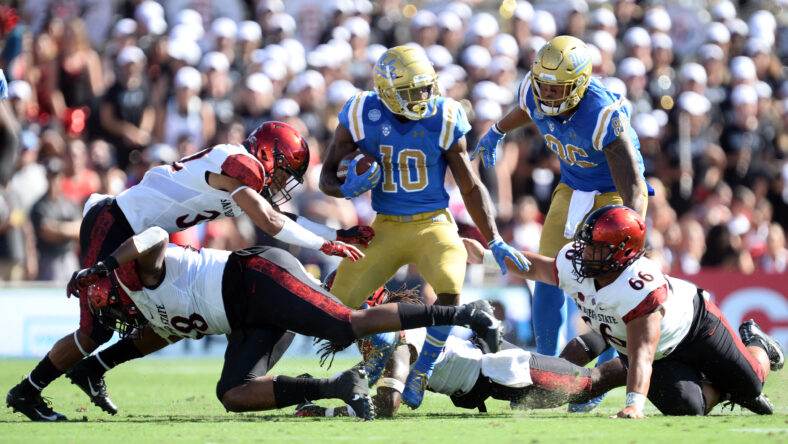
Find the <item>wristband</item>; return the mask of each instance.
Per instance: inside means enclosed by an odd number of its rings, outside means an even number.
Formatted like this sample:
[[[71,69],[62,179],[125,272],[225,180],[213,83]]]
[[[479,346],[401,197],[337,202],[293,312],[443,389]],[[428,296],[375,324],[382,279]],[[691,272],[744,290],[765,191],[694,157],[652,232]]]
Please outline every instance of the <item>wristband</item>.
[[[385,387],[390,388],[400,393],[402,393],[406,385],[401,381],[397,379],[393,378],[381,378],[378,383],[378,387]]]
[[[106,267],[109,273],[110,272],[111,272],[119,267],[119,264],[117,260],[114,256],[111,255],[107,257],[102,261]]]
[[[335,241],[337,239],[336,230],[332,228],[322,224],[312,221],[309,219],[302,216],[298,216],[296,220],[297,224],[317,235],[322,237],[327,240]]]
[[[288,218],[284,218],[284,223],[280,231],[273,236],[276,239],[289,244],[314,249],[316,250],[321,248],[326,241],[324,238],[320,237],[308,230],[302,227]]]
[[[493,131],[502,136],[506,135],[504,134],[506,133],[499,128],[497,121],[492,127]]]
[[[487,249],[484,250],[483,259],[482,263],[485,268],[492,271],[496,271],[500,269],[491,250]]]
[[[647,396],[640,393],[634,392],[628,392],[626,395],[626,399],[625,408],[629,406],[635,406],[638,411],[642,411],[645,405],[646,397]]]
[[[498,234],[496,234],[489,242],[488,240],[487,246],[489,247],[496,242],[501,242],[503,241],[502,237]]]

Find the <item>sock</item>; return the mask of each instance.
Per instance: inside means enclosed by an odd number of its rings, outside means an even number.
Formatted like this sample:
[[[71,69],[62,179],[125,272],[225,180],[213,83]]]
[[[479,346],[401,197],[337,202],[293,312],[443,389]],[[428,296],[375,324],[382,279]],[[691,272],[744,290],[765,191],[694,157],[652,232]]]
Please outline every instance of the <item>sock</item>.
[[[430,376],[433,370],[436,361],[451,331],[452,326],[441,326],[437,327],[431,327],[427,328],[427,335],[417,362],[414,365],[413,369]]]
[[[443,326],[451,325],[457,309],[457,306],[444,306],[436,305],[428,306],[417,304],[397,303],[399,316],[402,330],[406,330],[414,328],[436,326],[442,325]],[[443,341],[446,341],[444,336]]]
[[[56,368],[47,354],[38,364],[30,374],[28,378],[21,383],[29,389],[34,389],[38,391],[41,391],[53,381],[62,375],[65,372]]]
[[[383,333],[379,333],[367,336],[373,348],[378,349],[384,348],[385,346],[390,345],[394,343],[396,339],[396,332],[385,332]]]
[[[312,378],[297,378],[281,375],[275,375],[273,382],[274,395],[277,408],[281,408],[306,402],[320,399],[337,397],[332,382],[335,378],[322,379]]]
[[[89,362],[85,363],[102,373],[120,364],[143,356],[131,339],[126,338],[101,351],[95,355],[88,358]]]
[[[533,312],[532,316],[537,347],[537,353],[549,356],[558,356],[559,338],[560,328],[566,321],[566,308],[564,292],[556,286],[548,285],[540,282],[536,282],[533,300]]]

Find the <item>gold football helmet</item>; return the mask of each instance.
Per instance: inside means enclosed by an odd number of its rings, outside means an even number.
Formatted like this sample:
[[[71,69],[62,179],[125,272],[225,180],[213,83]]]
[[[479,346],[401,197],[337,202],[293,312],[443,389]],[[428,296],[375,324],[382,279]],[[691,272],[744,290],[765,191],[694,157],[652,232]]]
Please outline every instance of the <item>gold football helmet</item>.
[[[430,117],[436,113],[437,109],[434,102],[439,95],[437,76],[433,67],[423,50],[410,46],[399,46],[389,49],[380,56],[373,70],[374,88],[381,100],[392,113],[414,120]]]
[[[560,114],[577,106],[587,89],[591,79],[592,69],[591,55],[586,45],[580,40],[571,36],[557,36],[541,48],[533,63],[531,72],[532,78],[531,84],[533,93],[537,106],[542,113],[552,116]],[[561,87],[562,94],[558,95],[555,87]]]

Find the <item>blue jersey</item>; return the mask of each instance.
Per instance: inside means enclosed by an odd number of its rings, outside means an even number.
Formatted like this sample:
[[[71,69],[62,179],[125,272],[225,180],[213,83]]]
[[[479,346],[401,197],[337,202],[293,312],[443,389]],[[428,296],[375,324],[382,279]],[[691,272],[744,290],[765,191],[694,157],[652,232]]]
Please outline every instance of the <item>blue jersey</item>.
[[[444,186],[447,163],[443,154],[470,130],[470,125],[461,105],[452,99],[439,97],[434,106],[438,108],[433,116],[417,120],[402,122],[383,104],[376,93],[367,91],[358,94],[350,99],[339,114],[339,121],[351,134],[356,144],[361,150],[374,156],[382,168],[382,177],[372,191],[372,208],[379,213],[391,215],[409,215],[447,208],[449,198]]]
[[[561,181],[573,189],[584,191],[612,192],[617,191],[603,149],[624,131],[628,132],[636,150],[640,175],[643,176],[644,168],[638,138],[629,121],[629,112],[625,98],[608,90],[597,79],[592,78],[588,87],[574,114],[565,120],[543,114],[537,107],[531,86],[531,72],[524,77],[519,89],[519,105],[536,124],[548,147],[560,157],[561,173]]]

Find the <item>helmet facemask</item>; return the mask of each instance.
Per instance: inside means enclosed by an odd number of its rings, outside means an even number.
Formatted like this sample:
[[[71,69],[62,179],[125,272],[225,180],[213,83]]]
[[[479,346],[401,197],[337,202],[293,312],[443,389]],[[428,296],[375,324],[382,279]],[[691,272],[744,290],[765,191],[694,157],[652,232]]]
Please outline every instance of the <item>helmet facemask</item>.
[[[121,291],[113,274],[101,279],[86,290],[87,294],[89,310],[96,318],[101,325],[118,333],[121,338],[129,337],[134,331],[142,329],[148,322],[130,298],[121,295]]]
[[[617,245],[611,245],[602,241],[596,241],[583,234],[585,230],[581,230],[575,238],[572,248],[572,262],[574,270],[579,278],[590,278],[599,277],[617,271],[621,268],[619,263],[613,259],[617,252],[623,250],[629,238]]]
[[[549,81],[541,79],[534,78],[531,84],[535,100],[541,112],[546,115],[553,116],[558,115],[577,106],[585,91],[586,83],[586,77],[582,76],[572,82]],[[542,85],[562,87],[563,91],[560,97],[548,99],[542,97]]]
[[[291,191],[304,181],[303,177],[306,171],[308,164],[308,160],[301,165],[296,169],[291,167],[290,163],[276,145],[273,151],[274,163],[273,171],[269,175],[268,180],[261,193],[262,196],[273,206],[279,206],[287,202],[292,199]]]

